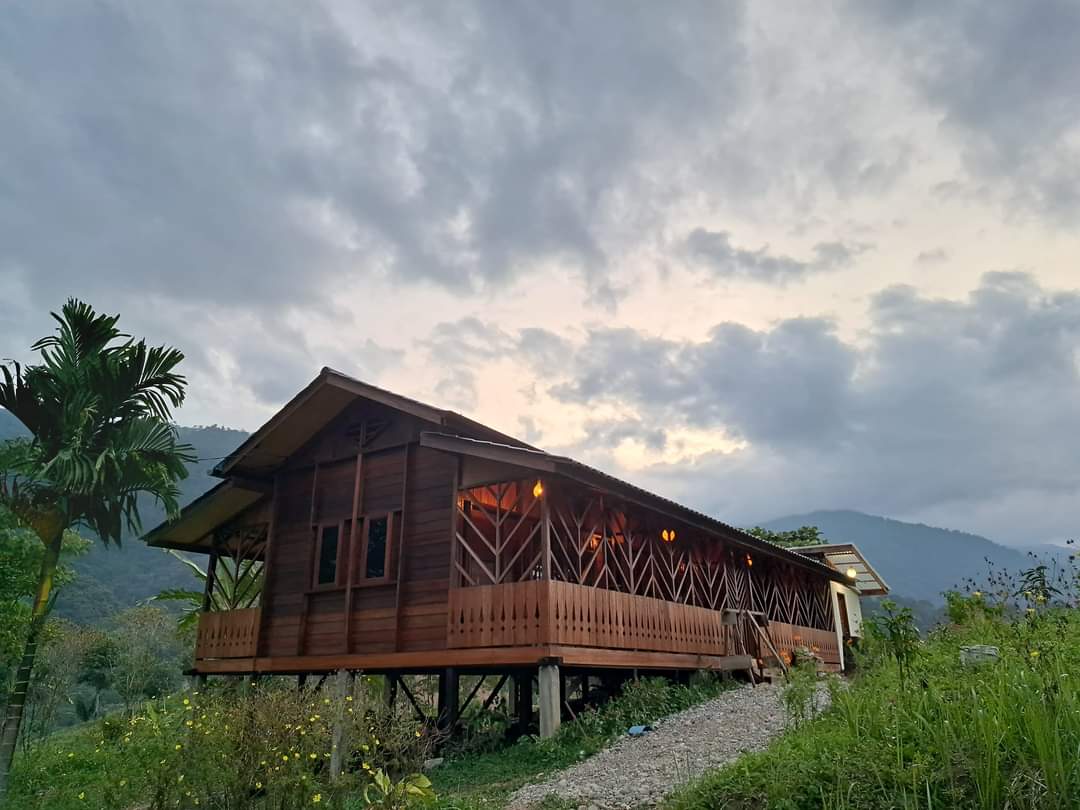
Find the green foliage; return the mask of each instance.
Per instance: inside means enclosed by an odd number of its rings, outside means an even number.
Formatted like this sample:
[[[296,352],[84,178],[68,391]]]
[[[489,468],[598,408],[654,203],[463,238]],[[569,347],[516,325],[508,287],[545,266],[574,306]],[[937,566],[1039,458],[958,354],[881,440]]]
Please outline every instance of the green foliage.
[[[13,513],[0,502],[0,694],[10,688],[10,682],[30,621],[30,601],[35,592],[45,550],[40,541],[29,528],[19,522]],[[60,563],[55,579],[59,587],[75,578],[69,562],[86,552],[91,544],[70,530],[64,536]]]
[[[870,619],[866,623],[869,637],[878,642],[888,655],[892,657],[897,664],[900,677],[903,683],[912,662],[920,651],[920,637],[910,608],[898,608],[894,602],[887,600],[882,603],[883,613]]]
[[[16,763],[8,807],[23,810],[128,810],[134,806],[149,810],[213,808],[217,810],[295,810],[302,807],[341,808],[407,808],[432,800],[429,780],[417,772],[430,749],[430,738],[403,712],[392,713],[362,686],[350,695],[331,694],[331,690],[299,692],[294,686],[270,682],[237,689],[230,684],[222,688],[184,693],[153,701],[129,717],[110,716],[90,726],[49,738]],[[334,750],[334,721],[342,718],[341,753],[346,772],[338,780],[330,779],[330,763]]]
[[[224,556],[217,560],[210,606],[211,611],[226,611],[254,607],[259,604],[263,586],[263,566],[262,561]],[[179,602],[184,606],[179,621],[181,627],[195,627],[202,609],[208,574],[198,564],[176,551],[170,550],[166,552],[179,561],[192,573],[200,587],[196,590],[180,588],[166,589],[154,596],[152,600]]]
[[[816,715],[818,710],[818,689],[819,685],[816,661],[810,660],[798,660],[788,669],[781,695],[789,720],[793,726],[798,726]]]
[[[499,806],[513,790],[541,775],[569,766],[600,750],[625,733],[630,726],[649,723],[716,696],[731,684],[710,674],[703,673],[693,679],[690,686],[678,686],[660,678],[647,678],[629,683],[620,695],[599,708],[583,711],[575,721],[563,724],[557,736],[544,740],[533,737],[524,737],[514,744],[490,753],[467,755],[448,762],[433,773],[434,786],[441,798],[438,806],[448,808]]]
[[[14,362],[0,366],[0,405],[9,411],[29,430],[30,439],[8,442],[0,466],[0,493],[10,506],[46,542],[49,526],[85,525],[105,543],[120,542],[124,527],[135,532],[141,527],[137,495],[145,492],[161,503],[170,515],[179,511],[177,481],[187,476],[185,463],[194,459],[190,447],[179,443],[175,429],[168,421],[172,409],[183,403],[186,379],[174,371],[184,357],[177,349],[150,346],[131,339],[117,328],[118,316],[99,315],[88,305],[72,299],[54,317],[58,325],[56,334],[40,339],[30,348],[39,353],[41,362],[27,367]]]
[[[374,772],[370,783],[364,786],[362,793],[365,806],[381,810],[398,810],[420,802],[435,798],[431,782],[424,774],[417,773],[406,776],[396,782],[380,769]]]
[[[757,526],[744,530],[749,534],[759,539],[787,548],[817,545],[825,543],[826,539],[816,526],[805,525],[793,530],[782,531],[772,530]]]
[[[1080,611],[1059,606],[1007,614],[986,608],[984,594],[952,598],[956,617],[969,621],[932,632],[919,655],[907,660],[908,676],[902,679],[900,662],[893,654],[882,654],[866,666],[850,688],[832,690],[834,704],[826,713],[777,739],[768,750],[746,756],[679,791],[666,805],[671,810],[775,808],[782,810],[829,808],[851,810],[961,808],[1034,810],[1038,808],[1073,807],[1080,790],[1080,681],[1076,677],[1075,662],[1080,659]],[[1000,648],[1000,661],[979,668],[960,664],[960,647],[984,643]]]

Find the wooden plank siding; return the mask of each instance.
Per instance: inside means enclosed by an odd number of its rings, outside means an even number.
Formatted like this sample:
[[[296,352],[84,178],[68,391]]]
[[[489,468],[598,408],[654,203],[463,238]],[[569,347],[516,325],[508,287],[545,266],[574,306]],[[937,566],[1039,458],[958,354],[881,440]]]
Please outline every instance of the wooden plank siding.
[[[292,457],[275,476],[273,558],[267,572],[267,606],[262,623],[258,653],[265,657],[365,654],[446,649],[450,533],[455,491],[456,457],[418,445],[420,420],[369,405],[349,408]],[[363,516],[393,515],[385,577],[378,580],[365,580]],[[332,585],[315,585],[318,526],[338,524],[348,529],[339,538],[338,581]],[[360,449],[355,426],[366,421],[384,422],[377,436]]]

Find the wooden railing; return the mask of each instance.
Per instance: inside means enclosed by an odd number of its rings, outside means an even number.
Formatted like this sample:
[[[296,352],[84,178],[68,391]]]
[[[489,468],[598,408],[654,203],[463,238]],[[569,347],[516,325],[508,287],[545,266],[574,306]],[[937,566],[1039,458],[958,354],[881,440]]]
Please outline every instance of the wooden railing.
[[[801,647],[813,653],[828,665],[839,666],[840,662],[839,642],[835,631],[811,628],[774,621],[768,624],[768,632],[776,649],[790,661],[796,649]]]
[[[450,590],[448,646],[456,648],[558,644],[616,649],[716,655],[756,654],[756,644],[747,622],[732,612],[715,610],[563,582],[540,580],[517,583],[459,588]]]
[[[195,658],[200,659],[241,658],[255,656],[261,613],[260,608],[253,608],[214,612],[200,613],[197,635]]]

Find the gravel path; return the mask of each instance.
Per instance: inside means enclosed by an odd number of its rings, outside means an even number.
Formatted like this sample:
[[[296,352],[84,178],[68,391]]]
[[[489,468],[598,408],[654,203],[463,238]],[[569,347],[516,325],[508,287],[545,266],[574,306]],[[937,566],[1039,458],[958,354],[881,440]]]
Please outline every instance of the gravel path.
[[[579,807],[617,810],[654,806],[673,789],[689,780],[729,762],[745,752],[764,748],[772,737],[784,729],[786,718],[778,686],[764,685],[756,687],[743,686],[656,723],[653,731],[636,738],[624,736],[609,748],[552,776],[548,781],[523,787],[513,795],[508,806],[510,810],[525,810],[551,794],[580,803]],[[829,695],[823,691],[818,703],[822,708]]]

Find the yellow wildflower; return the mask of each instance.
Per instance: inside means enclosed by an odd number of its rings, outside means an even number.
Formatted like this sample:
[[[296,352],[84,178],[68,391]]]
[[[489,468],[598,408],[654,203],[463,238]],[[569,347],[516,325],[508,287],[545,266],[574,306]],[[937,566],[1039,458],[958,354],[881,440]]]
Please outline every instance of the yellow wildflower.
[[[262,788],[262,784],[260,781],[256,781],[255,783],[255,787],[256,789],[260,789]]]
[[[313,759],[311,760],[317,759],[317,754],[313,752],[309,754],[309,759]]]
[[[1033,659],[1038,658],[1040,654],[1038,650],[1035,650],[1031,651],[1030,656]]]
[[[85,792],[81,792],[77,795],[79,800],[84,800],[85,798]]]
[[[315,803],[320,803],[322,799],[322,798],[321,794],[316,793],[312,798],[312,802]]]

